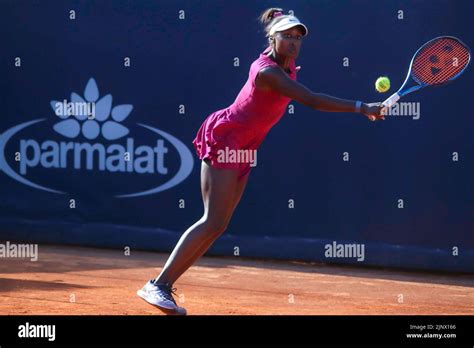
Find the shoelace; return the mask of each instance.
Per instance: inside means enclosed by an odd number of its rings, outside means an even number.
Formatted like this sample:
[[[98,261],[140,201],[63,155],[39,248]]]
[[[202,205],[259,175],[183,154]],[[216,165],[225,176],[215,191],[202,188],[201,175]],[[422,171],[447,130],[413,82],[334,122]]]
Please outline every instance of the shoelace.
[[[166,299],[176,304],[176,303],[172,295],[173,294],[177,296],[176,292],[177,290],[177,288],[173,288],[170,286],[166,284],[154,284],[156,287],[159,294]]]

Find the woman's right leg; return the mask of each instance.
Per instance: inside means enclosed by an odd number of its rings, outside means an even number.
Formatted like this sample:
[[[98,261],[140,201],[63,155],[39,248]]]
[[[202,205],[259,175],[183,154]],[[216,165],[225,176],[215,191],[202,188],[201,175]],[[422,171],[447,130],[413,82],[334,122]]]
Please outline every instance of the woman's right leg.
[[[196,249],[192,255],[189,260],[189,264],[185,264],[182,268],[178,269],[176,275],[176,280],[193,264],[209,249],[213,242],[212,240],[210,244],[204,243],[201,247]],[[234,191],[232,210],[230,216],[232,216],[242,196],[245,189],[248,178],[248,175],[246,177],[239,179],[237,185],[235,193]],[[208,200],[206,192],[203,189],[203,198],[204,206],[206,206],[206,200]]]
[[[242,183],[238,180],[239,172],[235,170],[217,169],[212,167],[203,160],[201,171],[201,187],[203,196],[204,208],[204,216],[185,231],[181,237],[167,261],[161,273],[156,279],[156,283],[163,283],[172,284],[202,255],[225,230],[229,222],[236,205],[235,201],[237,197],[235,194]]]

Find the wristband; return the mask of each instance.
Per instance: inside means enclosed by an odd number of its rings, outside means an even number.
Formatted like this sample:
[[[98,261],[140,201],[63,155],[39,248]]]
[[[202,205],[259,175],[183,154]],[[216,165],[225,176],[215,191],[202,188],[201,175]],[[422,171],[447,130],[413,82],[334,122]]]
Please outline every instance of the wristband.
[[[356,108],[355,112],[358,113],[361,111],[361,107],[362,103],[361,101],[356,101],[356,103],[355,108]]]

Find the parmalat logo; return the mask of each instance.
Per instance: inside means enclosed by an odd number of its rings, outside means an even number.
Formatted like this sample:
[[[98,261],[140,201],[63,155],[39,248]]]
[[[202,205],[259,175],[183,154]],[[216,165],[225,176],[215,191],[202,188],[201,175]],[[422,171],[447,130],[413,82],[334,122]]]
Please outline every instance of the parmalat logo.
[[[108,94],[99,99],[99,90],[94,78],[90,78],[84,91],[84,97],[72,92],[70,101],[50,101],[53,111],[54,123],[47,133],[47,139],[40,139],[26,129],[38,127],[52,118],[41,118],[22,123],[8,129],[0,135],[0,168],[2,172],[20,183],[37,189],[59,194],[66,194],[67,192],[44,186],[29,179],[28,174],[33,169],[74,171],[78,176],[85,171],[105,173],[111,176],[126,173],[128,181],[121,193],[113,196],[122,198],[148,195],[164,191],[178,185],[189,176],[193,168],[193,155],[183,142],[174,136],[155,127],[137,122],[133,134],[129,128],[132,124],[127,125],[134,106],[127,104],[112,106],[112,95]],[[140,182],[140,176],[146,174],[161,178],[161,183],[157,186],[133,192],[122,192],[132,187],[134,182]],[[44,138],[44,126],[40,132],[32,132]],[[148,144],[143,144],[143,139],[147,139]],[[21,136],[26,133],[30,136]],[[140,139],[141,145],[137,144]]]

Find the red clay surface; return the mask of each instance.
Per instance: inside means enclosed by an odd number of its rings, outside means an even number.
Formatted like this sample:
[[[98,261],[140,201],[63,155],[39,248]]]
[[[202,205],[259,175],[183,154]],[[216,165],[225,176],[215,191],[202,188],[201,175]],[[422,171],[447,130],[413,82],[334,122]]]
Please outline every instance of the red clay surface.
[[[474,277],[469,275],[428,273],[289,262],[259,261],[236,258],[204,257],[177,281],[178,295],[177,302],[186,308],[189,315],[239,315],[243,314],[274,315],[292,314],[299,315],[358,315],[375,314],[390,315],[413,314],[474,314]],[[168,255],[150,252],[132,251],[130,256],[125,256],[123,250],[100,249],[64,246],[51,246],[39,245],[39,261],[33,262],[26,259],[0,258],[0,314],[4,314],[119,315],[161,315],[162,313],[136,296],[136,292],[147,280],[156,277]]]

